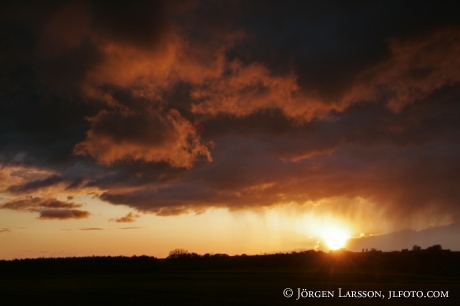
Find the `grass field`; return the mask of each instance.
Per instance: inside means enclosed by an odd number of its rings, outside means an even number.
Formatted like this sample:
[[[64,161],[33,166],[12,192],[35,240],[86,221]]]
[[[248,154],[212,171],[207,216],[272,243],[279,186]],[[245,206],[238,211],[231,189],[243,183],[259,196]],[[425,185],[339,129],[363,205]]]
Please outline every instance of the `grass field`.
[[[296,269],[275,269],[265,270],[252,269],[242,270],[167,272],[160,272],[145,274],[119,274],[37,275],[0,277],[0,305],[34,305],[38,304],[57,305],[133,305],[137,303],[144,305],[460,305],[460,283],[458,278],[442,276],[431,276],[400,274],[342,272],[338,273],[319,273]],[[437,290],[448,291],[449,297],[433,299],[423,298],[387,298],[389,291],[414,290],[425,292]],[[342,295],[349,290],[373,290],[382,291],[386,298],[363,299],[338,297],[338,288],[342,288]],[[301,298],[297,300],[298,289],[334,291],[334,298]],[[290,298],[285,298],[282,291],[286,288],[292,288],[295,294]]]

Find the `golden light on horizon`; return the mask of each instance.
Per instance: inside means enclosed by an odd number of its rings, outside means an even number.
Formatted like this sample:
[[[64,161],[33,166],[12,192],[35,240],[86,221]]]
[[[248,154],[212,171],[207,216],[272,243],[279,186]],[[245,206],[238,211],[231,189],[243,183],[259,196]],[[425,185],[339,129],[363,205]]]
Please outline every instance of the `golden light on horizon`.
[[[344,247],[347,241],[350,237],[346,230],[343,229],[338,227],[329,227],[325,229],[321,232],[321,237],[326,244],[327,244],[328,248],[332,250],[336,250]]]

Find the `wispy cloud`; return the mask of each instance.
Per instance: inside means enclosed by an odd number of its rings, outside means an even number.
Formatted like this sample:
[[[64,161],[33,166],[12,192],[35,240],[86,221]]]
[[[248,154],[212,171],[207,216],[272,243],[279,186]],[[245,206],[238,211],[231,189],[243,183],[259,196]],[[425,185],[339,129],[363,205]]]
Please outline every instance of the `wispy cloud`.
[[[79,230],[83,230],[87,231],[90,230],[88,231],[97,230],[104,230],[104,228],[92,227],[88,228],[82,228]]]
[[[10,201],[0,205],[0,209],[8,209],[21,211],[25,211],[38,212],[44,209],[62,209],[78,208],[82,207],[82,204],[78,204],[73,202],[65,202],[54,199],[45,199],[37,197],[28,197],[24,199]]]
[[[118,228],[121,229],[125,230],[134,229],[140,229],[145,227],[124,227],[122,228]]]
[[[122,217],[118,218],[113,218],[108,221],[113,221],[121,223],[126,222],[135,222],[137,217],[138,219],[140,216],[139,214],[135,214],[131,212],[128,213],[128,214]]]
[[[40,214],[39,219],[46,220],[59,220],[78,219],[82,219],[90,217],[90,213],[86,211],[62,209],[63,210],[43,210],[39,212]]]
[[[71,208],[79,208],[83,205],[72,202],[65,202],[55,199],[50,199],[35,197],[28,197],[24,199],[10,201],[0,205],[0,209],[7,209],[20,211],[37,212],[39,213],[39,219],[45,220],[56,219],[62,220],[71,219],[81,219],[89,217],[90,213],[86,211],[79,210]]]

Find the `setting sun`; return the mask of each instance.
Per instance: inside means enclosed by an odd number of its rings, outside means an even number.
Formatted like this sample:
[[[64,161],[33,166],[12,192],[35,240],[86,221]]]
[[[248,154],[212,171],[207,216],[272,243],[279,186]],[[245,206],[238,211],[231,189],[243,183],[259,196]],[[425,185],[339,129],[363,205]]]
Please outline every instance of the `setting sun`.
[[[344,230],[340,228],[335,227],[331,227],[326,229],[322,232],[321,236],[324,241],[331,250],[336,250],[341,248],[344,247],[346,242],[349,237],[349,234]]]

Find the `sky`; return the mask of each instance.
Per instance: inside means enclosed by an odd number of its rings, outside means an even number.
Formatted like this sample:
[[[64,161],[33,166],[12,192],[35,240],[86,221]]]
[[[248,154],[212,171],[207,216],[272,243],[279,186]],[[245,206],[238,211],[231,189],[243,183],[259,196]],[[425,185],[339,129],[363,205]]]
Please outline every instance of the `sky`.
[[[0,14],[0,259],[36,257],[143,255],[166,257],[172,249],[181,248],[198,253],[257,254],[315,249],[327,251],[341,246],[356,252],[368,247],[386,251],[439,244],[444,248],[460,251],[460,135],[460,7],[459,1],[187,1],[74,1],[2,1]]]

